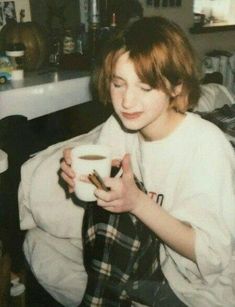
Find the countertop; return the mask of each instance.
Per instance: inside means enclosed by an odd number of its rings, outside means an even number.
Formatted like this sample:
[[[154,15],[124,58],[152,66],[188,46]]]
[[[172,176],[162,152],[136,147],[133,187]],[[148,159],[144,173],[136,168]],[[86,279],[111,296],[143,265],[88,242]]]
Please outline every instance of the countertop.
[[[89,76],[89,72],[85,71],[59,70],[52,68],[45,68],[38,71],[29,72],[25,72],[23,80],[15,81],[9,81],[5,84],[4,85],[0,85],[0,92],[28,87],[46,84],[49,83],[64,81],[79,78],[85,77]]]
[[[19,81],[9,81],[4,85],[0,85],[0,119],[7,116],[19,114],[27,117],[28,119],[32,119],[38,117],[79,104],[87,102],[91,100],[90,87],[90,77],[89,72],[79,71],[58,71],[51,69],[45,69],[37,72],[26,72],[23,80]]]

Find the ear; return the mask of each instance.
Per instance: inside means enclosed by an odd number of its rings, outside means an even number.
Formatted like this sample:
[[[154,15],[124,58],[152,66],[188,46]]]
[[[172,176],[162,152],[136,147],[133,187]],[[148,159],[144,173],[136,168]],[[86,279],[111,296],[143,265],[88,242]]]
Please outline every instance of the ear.
[[[171,97],[175,97],[181,94],[183,85],[182,84],[181,82],[179,85],[175,86],[173,90],[171,95],[173,96]]]

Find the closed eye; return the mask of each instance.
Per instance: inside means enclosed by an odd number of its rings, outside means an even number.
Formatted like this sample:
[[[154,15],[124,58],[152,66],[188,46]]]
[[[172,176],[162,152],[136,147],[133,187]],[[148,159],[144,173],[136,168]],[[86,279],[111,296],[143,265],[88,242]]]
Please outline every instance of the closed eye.
[[[125,83],[123,81],[119,80],[112,80],[112,83],[115,88],[119,88],[123,87]]]
[[[153,89],[150,87],[140,87],[141,90],[145,92],[149,92]]]
[[[117,88],[119,88],[124,85],[122,84],[120,84],[113,82],[113,86]]]
[[[142,82],[140,82],[139,85],[140,89],[145,92],[149,92],[153,89],[149,84]]]

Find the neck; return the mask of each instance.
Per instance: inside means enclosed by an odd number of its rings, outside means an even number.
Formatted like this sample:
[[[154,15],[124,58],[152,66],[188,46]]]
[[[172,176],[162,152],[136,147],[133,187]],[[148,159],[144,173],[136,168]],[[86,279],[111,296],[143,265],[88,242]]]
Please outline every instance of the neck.
[[[146,141],[154,141],[158,140],[163,139],[171,134],[178,126],[181,123],[185,116],[184,114],[176,112],[174,109],[171,109],[167,112],[160,118],[147,127],[142,129],[140,132],[143,137]]]

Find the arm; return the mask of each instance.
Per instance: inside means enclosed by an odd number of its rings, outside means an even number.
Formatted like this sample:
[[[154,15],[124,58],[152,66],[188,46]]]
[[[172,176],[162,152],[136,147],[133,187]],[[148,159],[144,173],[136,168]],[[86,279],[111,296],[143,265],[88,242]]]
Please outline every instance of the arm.
[[[178,253],[187,258],[195,262],[196,262],[195,249],[195,233],[193,229],[190,225],[183,222],[177,219],[171,215],[162,208],[152,200],[144,193],[140,193],[140,196],[136,200],[136,204],[135,209],[132,210],[132,213],[151,229],[163,242]]]
[[[184,223],[172,216],[137,188],[133,178],[133,173],[131,168],[129,155],[126,155],[123,160],[122,164],[123,172],[123,176],[120,178],[106,178],[105,184],[111,188],[111,192],[106,192],[99,190],[96,191],[96,195],[98,199],[98,204],[110,212],[129,212],[133,214],[151,229],[163,242],[183,256],[195,262],[195,253],[194,249],[195,243],[195,234],[193,229],[191,226]]]

